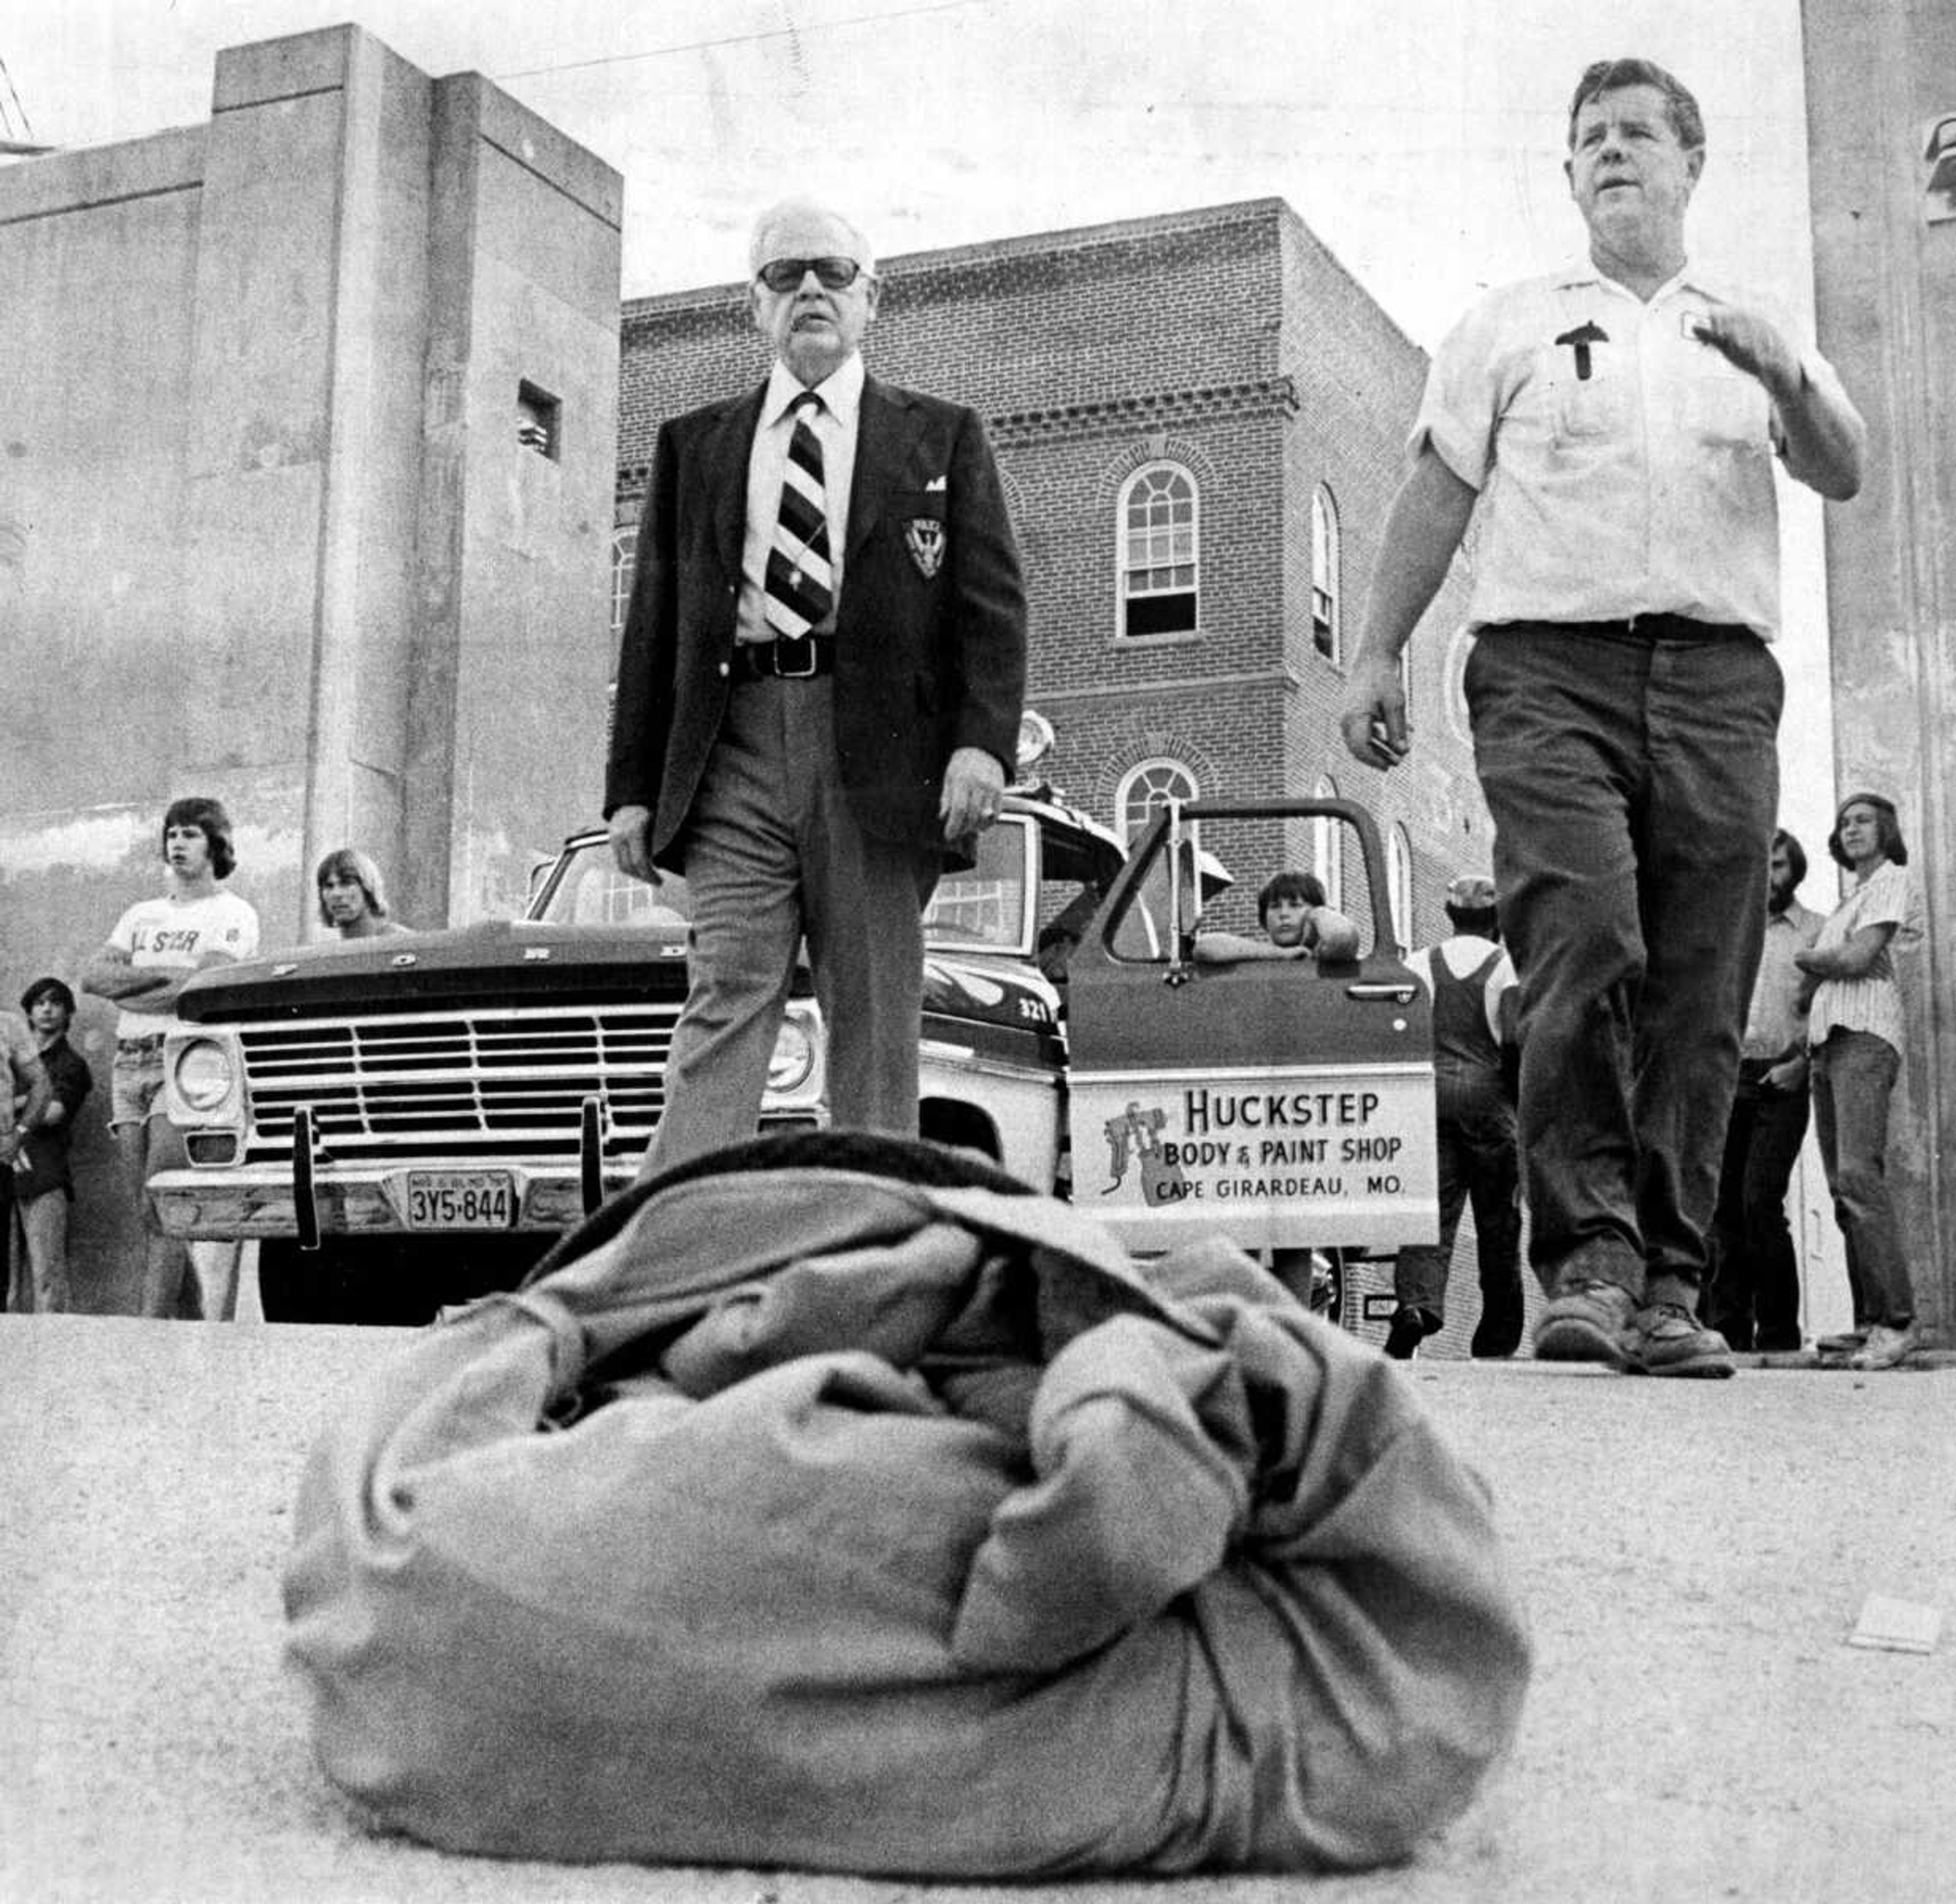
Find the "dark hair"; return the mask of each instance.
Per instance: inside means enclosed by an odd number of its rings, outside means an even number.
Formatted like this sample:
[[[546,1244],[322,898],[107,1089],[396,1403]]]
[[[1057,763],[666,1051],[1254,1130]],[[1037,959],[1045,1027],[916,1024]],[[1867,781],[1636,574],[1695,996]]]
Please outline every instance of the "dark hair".
[[[222,805],[216,799],[202,796],[185,796],[171,803],[166,813],[162,826],[162,850],[166,854],[169,832],[175,827],[195,825],[203,832],[209,845],[212,872],[219,880],[226,878],[235,867],[236,857],[232,840],[232,823]]]
[[[329,851],[320,861],[315,873],[315,893],[321,893],[328,879],[336,875],[352,879],[362,888],[368,911],[377,918],[386,918],[390,912],[380,872],[371,857],[356,848],[345,847]],[[322,922],[330,926],[335,924],[320,897],[319,911]]]
[[[1443,907],[1450,922],[1462,933],[1482,936],[1498,943],[1500,937],[1498,907],[1462,907],[1446,901]]]
[[[1314,874],[1285,869],[1273,875],[1260,889],[1257,901],[1258,924],[1267,929],[1267,914],[1272,905],[1281,898],[1298,901],[1309,907],[1322,907],[1327,904],[1326,891],[1320,880]]]
[[[1909,855],[1901,834],[1894,805],[1884,796],[1862,791],[1844,799],[1838,809],[1835,826],[1826,841],[1831,857],[1844,869],[1851,867],[1841,844],[1841,817],[1850,807],[1862,804],[1875,809],[1877,821],[1877,842],[1885,859],[1898,865],[1906,865]]]
[[[1791,877],[1791,886],[1796,889],[1806,878],[1808,870],[1808,860],[1800,841],[1786,829],[1781,828],[1775,829],[1771,844],[1773,848],[1784,850]]]
[[[50,975],[36,979],[21,996],[20,1007],[24,1012],[30,1012],[36,1003],[44,996],[54,996],[62,1005],[71,1020],[77,1011],[77,1001],[71,989],[58,977]]]
[[[1702,113],[1696,98],[1672,74],[1652,62],[1638,58],[1623,58],[1594,62],[1585,69],[1577,84],[1569,112],[1568,146],[1573,151],[1577,118],[1582,107],[1603,93],[1640,85],[1654,88],[1664,96],[1667,118],[1681,145],[1690,151],[1703,151],[1706,142]]]

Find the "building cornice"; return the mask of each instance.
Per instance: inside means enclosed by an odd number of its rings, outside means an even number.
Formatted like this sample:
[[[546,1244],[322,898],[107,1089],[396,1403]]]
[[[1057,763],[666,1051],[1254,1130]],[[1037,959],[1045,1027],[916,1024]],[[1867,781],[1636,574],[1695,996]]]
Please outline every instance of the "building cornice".
[[[1019,447],[1055,437],[1131,437],[1140,431],[1157,434],[1172,426],[1212,422],[1241,416],[1275,415],[1289,422],[1301,408],[1295,382],[1289,376],[1280,375],[1251,380],[1118,396],[994,415],[987,419],[987,433],[995,448]],[[647,462],[619,465],[615,493],[626,500],[643,494],[649,482],[650,463]]]
[[[1147,696],[1183,697],[1216,689],[1276,686],[1291,691],[1301,690],[1304,684],[1297,673],[1288,666],[1194,676],[1076,687],[1039,690],[1029,693],[1028,699],[1040,705],[1126,699]]]
[[[1287,420],[1298,414],[1299,399],[1292,378],[1280,375],[1247,381],[1118,396],[993,415],[988,420],[988,431],[995,446],[1021,444],[1062,434],[1072,436],[1132,433],[1136,430],[1245,415],[1277,415]]]

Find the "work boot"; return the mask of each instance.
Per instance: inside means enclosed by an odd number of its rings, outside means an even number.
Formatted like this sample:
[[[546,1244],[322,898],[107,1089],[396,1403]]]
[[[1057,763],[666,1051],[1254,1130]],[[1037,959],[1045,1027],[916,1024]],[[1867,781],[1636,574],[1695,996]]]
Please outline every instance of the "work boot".
[[[1649,1304],[1636,1313],[1627,1344],[1631,1371],[1653,1375],[1708,1378],[1730,1376],[1736,1372],[1729,1346],[1721,1334],[1699,1324],[1687,1306],[1673,1301]]]
[[[1392,1318],[1383,1350],[1387,1357],[1396,1359],[1413,1359],[1423,1339],[1442,1328],[1440,1318],[1413,1305],[1402,1305]]]
[[[1625,1340],[1634,1331],[1635,1299],[1620,1284],[1588,1278],[1563,1284],[1544,1308],[1534,1331],[1534,1354],[1539,1360],[1598,1362],[1623,1371],[1633,1365]]]
[[[1876,1325],[1869,1329],[1864,1346],[1849,1356],[1847,1367],[1855,1370],[1885,1370],[1899,1366],[1908,1359],[1919,1344],[1918,1331],[1912,1321],[1900,1329]]]

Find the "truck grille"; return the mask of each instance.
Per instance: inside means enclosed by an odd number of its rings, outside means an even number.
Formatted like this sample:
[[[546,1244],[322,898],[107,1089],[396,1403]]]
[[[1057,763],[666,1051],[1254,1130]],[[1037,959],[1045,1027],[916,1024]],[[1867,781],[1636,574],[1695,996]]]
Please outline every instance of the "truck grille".
[[[289,1157],[295,1110],[310,1107],[321,1151],[342,1160],[429,1152],[446,1157],[513,1154],[576,1156],[584,1100],[599,1099],[606,1152],[629,1155],[643,1148],[663,1106],[662,1079],[679,1005],[622,1006],[594,1010],[539,1009],[244,1027],[241,1029],[252,1110],[247,1159],[262,1162]]]

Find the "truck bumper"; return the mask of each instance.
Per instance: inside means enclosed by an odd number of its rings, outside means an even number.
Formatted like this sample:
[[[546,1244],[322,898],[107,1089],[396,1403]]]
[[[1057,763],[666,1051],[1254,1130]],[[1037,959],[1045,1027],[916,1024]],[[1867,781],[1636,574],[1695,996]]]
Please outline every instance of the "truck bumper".
[[[585,1214],[579,1173],[575,1164],[544,1170],[518,1164],[500,1162],[486,1167],[506,1174],[513,1182],[515,1222],[490,1228],[465,1225],[415,1226],[408,1220],[405,1167],[320,1168],[313,1178],[311,1195],[320,1233],[335,1235],[436,1234],[475,1227],[478,1234],[518,1231],[560,1233],[582,1220]],[[301,1234],[301,1209],[290,1170],[277,1164],[228,1168],[220,1173],[185,1167],[162,1172],[149,1179],[148,1192],[164,1233],[185,1239],[291,1238]],[[636,1173],[634,1163],[606,1167],[602,1189],[607,1198],[629,1186]]]
[[[538,1165],[512,1158],[424,1155],[389,1163],[347,1164],[321,1155],[309,1112],[301,1108],[294,1117],[290,1162],[177,1168],[155,1173],[145,1186],[164,1234],[192,1239],[294,1237],[309,1251],[324,1236],[440,1234],[562,1233],[636,1180],[638,1160],[609,1157],[602,1148],[599,1107],[593,1099],[584,1105],[579,1155]],[[811,1127],[815,1117],[799,1112],[762,1117],[762,1132]],[[448,1187],[450,1195],[430,1195],[430,1179]]]

